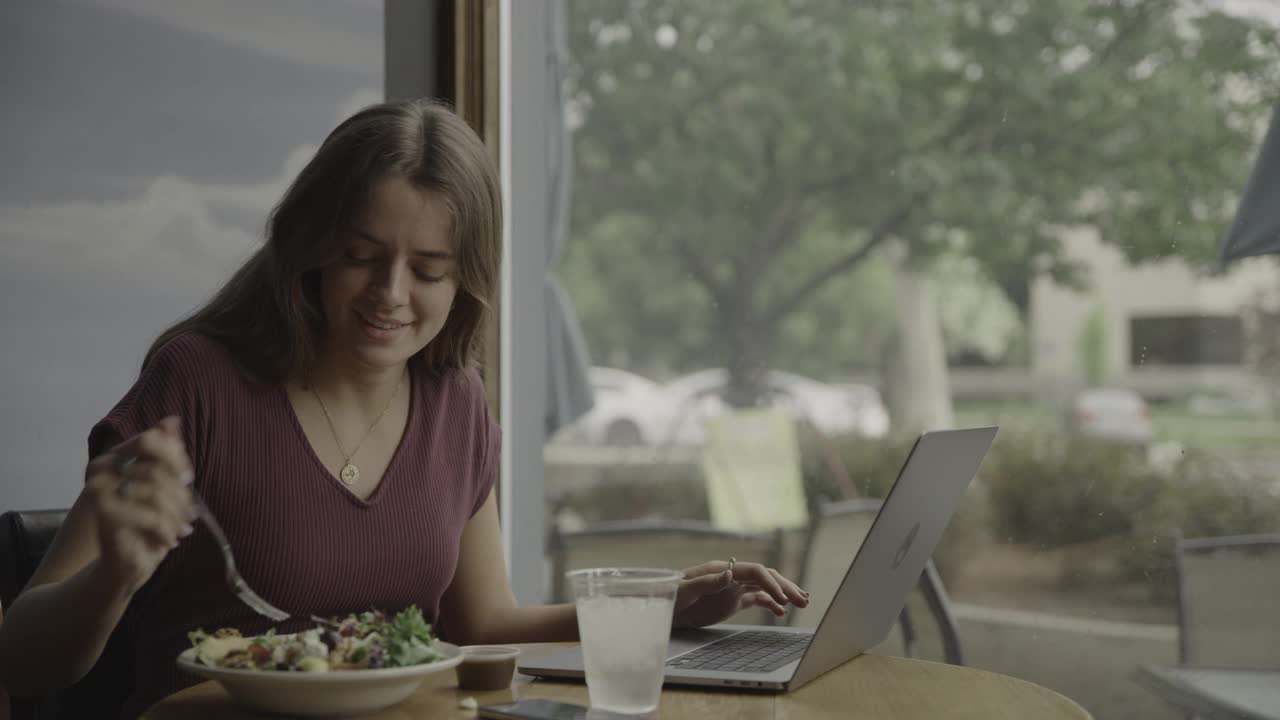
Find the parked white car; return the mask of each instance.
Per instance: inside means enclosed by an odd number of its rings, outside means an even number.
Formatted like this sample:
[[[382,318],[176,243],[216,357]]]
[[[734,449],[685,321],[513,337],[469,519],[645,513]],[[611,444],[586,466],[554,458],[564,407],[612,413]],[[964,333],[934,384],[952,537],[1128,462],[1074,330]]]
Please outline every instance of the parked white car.
[[[853,408],[857,419],[857,425],[854,432],[864,438],[877,439],[887,436],[890,426],[890,416],[879,391],[875,387],[865,384],[845,383],[831,386],[845,395],[847,403]]]
[[[594,397],[594,406],[590,411],[557,433],[553,441],[579,444],[623,446],[652,445],[660,442],[662,430],[669,416],[661,386],[649,379],[624,370],[602,367],[591,367],[587,373]]]
[[[879,394],[873,387],[862,385],[835,386],[783,371],[769,371],[766,375],[768,397],[765,406],[784,410],[800,421],[809,423],[825,435],[856,435],[872,438],[881,438],[889,431],[889,417]],[[664,386],[668,411],[672,413],[666,438],[658,441],[684,445],[700,445],[706,442],[705,420],[730,410],[724,398],[728,382],[727,370],[717,368],[700,371],[677,379]]]
[[[1072,400],[1067,416],[1067,424],[1071,432],[1079,435],[1103,440],[1123,442],[1146,446],[1154,440],[1154,430],[1149,406],[1137,392],[1122,388],[1095,388],[1080,392]]]

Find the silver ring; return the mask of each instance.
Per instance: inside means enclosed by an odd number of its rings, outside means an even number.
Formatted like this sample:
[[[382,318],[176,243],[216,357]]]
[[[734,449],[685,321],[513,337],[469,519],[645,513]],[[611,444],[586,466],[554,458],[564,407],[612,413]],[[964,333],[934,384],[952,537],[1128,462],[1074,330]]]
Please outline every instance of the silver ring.
[[[736,558],[731,556],[728,560],[728,566],[727,570],[731,573],[736,562]]]

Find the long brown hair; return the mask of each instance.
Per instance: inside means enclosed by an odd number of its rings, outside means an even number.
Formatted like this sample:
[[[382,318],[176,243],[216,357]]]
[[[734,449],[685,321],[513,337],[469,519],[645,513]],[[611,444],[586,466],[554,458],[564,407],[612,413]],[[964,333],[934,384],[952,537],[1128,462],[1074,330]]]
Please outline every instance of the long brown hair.
[[[343,232],[353,225],[379,179],[400,175],[422,190],[441,193],[450,210],[453,239],[458,250],[458,294],[445,326],[420,354],[429,368],[435,372],[477,364],[482,352],[483,326],[498,277],[501,254],[501,197],[497,171],[481,140],[464,121],[444,105],[427,99],[385,102],[361,110],[333,130],[287,190],[267,222],[266,242],[205,305],[163,332],[148,351],[147,359],[172,338],[193,331],[222,342],[244,369],[263,380],[277,382],[305,376],[314,366],[325,325],[319,293],[319,270],[338,259],[345,248]]]

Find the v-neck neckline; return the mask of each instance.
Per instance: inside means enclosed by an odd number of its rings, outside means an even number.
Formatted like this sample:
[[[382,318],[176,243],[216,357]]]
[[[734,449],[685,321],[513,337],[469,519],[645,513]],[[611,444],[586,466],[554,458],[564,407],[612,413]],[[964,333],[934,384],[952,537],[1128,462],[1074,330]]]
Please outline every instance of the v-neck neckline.
[[[337,476],[333,474],[320,458],[305,431],[289,396],[287,384],[279,385],[280,399],[285,405],[298,439],[313,463],[332,485],[357,506],[367,508],[374,506],[384,493],[384,489],[396,476],[401,456],[414,428],[418,414],[418,390],[412,360],[408,366],[409,406],[402,433],[389,461],[377,485],[367,498],[361,498],[356,494]]]

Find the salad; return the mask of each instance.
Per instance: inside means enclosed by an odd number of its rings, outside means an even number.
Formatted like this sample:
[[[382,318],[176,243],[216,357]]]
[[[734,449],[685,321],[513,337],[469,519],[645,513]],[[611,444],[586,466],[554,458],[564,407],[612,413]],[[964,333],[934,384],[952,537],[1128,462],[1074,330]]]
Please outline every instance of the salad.
[[[293,634],[277,634],[274,629],[255,637],[243,637],[236,628],[222,628],[210,634],[201,629],[188,633],[197,662],[214,667],[255,670],[317,672],[398,667],[429,663],[444,657],[435,648],[431,629],[416,606],[410,606],[391,617],[380,611],[370,611],[327,620],[318,619],[316,628]]]

